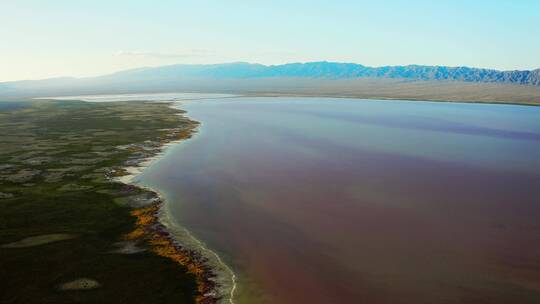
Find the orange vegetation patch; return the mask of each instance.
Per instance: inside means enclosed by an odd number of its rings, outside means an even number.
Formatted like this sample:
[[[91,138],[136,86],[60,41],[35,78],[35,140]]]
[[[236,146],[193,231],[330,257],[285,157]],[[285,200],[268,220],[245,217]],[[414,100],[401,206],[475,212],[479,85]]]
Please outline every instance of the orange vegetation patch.
[[[192,127],[185,130],[180,131],[178,135],[178,139],[185,139],[190,138],[193,132],[194,127]]]
[[[137,218],[136,225],[136,229],[125,236],[128,240],[142,239],[146,240],[151,247],[151,251],[160,256],[168,258],[185,267],[187,271],[195,276],[197,283],[197,290],[198,294],[195,298],[196,302],[202,304],[215,303],[216,299],[210,293],[214,287],[213,281],[207,280],[212,276],[204,263],[204,259],[199,257],[193,252],[185,250],[176,245],[170,236],[161,229],[155,226],[159,226],[157,214],[160,205],[156,204],[151,206],[134,210],[130,214]]]

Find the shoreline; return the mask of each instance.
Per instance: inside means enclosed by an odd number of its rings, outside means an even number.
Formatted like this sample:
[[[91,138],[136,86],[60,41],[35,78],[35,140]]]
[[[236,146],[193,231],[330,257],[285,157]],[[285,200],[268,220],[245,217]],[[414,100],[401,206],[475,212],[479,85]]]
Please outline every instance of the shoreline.
[[[110,177],[111,180],[141,190],[151,196],[140,203],[129,213],[137,219],[135,230],[124,236],[125,241],[144,242],[150,251],[157,255],[168,258],[185,267],[189,273],[196,277],[198,295],[194,298],[196,303],[225,303],[234,304],[234,293],[236,289],[236,275],[229,266],[224,263],[217,253],[207,248],[205,244],[193,236],[189,230],[174,221],[167,210],[169,206],[164,194],[157,190],[140,183],[136,179],[142,172],[164,156],[169,148],[189,138],[197,132],[198,122],[193,121],[186,127],[180,127],[168,130],[167,136],[158,140],[159,146],[151,150],[146,156],[131,158],[128,163],[120,168],[120,172]],[[176,102],[159,102],[163,103],[169,103],[169,107],[178,110]],[[180,117],[189,118],[182,113],[176,113]],[[176,138],[169,141],[169,137]]]
[[[112,95],[118,96],[125,95],[150,95],[173,94],[220,94],[228,96],[208,97],[195,97],[169,101],[163,100],[156,100],[151,102],[173,102],[193,101],[209,99],[224,99],[235,98],[258,97],[280,97],[303,98],[325,98],[348,99],[354,99],[376,101],[404,101],[442,103],[475,104],[492,105],[503,105],[540,107],[540,99],[537,101],[515,101],[503,99],[485,100],[440,98],[425,96],[427,97],[414,97],[406,95],[402,96],[390,96],[370,94],[364,94],[315,93],[269,91],[265,92],[252,92],[234,91],[228,92],[184,91],[169,91],[163,92],[155,91],[153,92],[125,93]],[[29,97],[32,99],[37,100],[41,99],[46,100],[80,100],[90,102],[97,102],[79,98],[82,96],[35,97]],[[107,96],[112,94],[106,93],[96,94],[90,96]],[[148,101],[146,100],[134,99],[131,101]]]
[[[497,101],[465,100],[452,100],[446,99],[403,97],[368,96],[354,95],[324,94],[293,93],[267,92],[269,93],[249,93],[239,94],[235,97],[274,97],[279,98],[279,97],[302,98],[325,98],[348,99],[353,99],[375,101],[392,101],[415,102],[449,103],[466,104],[498,105],[527,106],[540,107],[540,103],[536,102],[525,102],[503,101]]]

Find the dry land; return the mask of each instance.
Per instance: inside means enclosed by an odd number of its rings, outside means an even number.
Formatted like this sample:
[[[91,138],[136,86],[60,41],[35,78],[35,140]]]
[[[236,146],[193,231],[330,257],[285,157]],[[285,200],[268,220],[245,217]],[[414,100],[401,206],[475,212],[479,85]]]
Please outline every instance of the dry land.
[[[379,79],[369,78],[332,80],[324,79],[310,79],[295,78],[287,80],[277,79],[251,80],[240,82],[221,83],[222,87],[238,88],[229,92],[233,93],[264,96],[298,96],[321,97],[343,97],[373,99],[428,100],[433,101],[460,102],[489,103],[540,105],[540,86],[488,83],[480,83],[453,81],[415,81],[399,79]]]
[[[108,103],[89,103],[74,101],[13,101],[0,103],[0,219],[0,303],[194,303],[199,297],[197,276],[188,271],[189,265],[182,265],[166,256],[158,255],[149,244],[152,239],[127,237],[137,229],[138,218],[132,215],[135,207],[141,207],[141,201],[151,204],[157,200],[153,192],[113,181],[114,177],[124,175],[124,166],[135,165],[142,159],[157,154],[163,143],[189,137],[196,124],[165,103],[126,102]]]

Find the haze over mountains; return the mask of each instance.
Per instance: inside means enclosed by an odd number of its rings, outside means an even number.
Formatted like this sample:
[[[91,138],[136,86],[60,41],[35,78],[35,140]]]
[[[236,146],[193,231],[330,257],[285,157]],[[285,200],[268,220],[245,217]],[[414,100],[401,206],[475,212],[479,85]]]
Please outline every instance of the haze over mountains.
[[[457,88],[455,83],[472,84],[490,84],[493,89],[497,87],[492,85],[520,85],[512,90],[532,92],[528,98],[536,98],[540,84],[540,69],[529,71],[502,71],[487,69],[463,67],[429,66],[414,65],[402,66],[368,67],[359,64],[328,62],[293,63],[280,65],[267,65],[238,62],[234,63],[199,65],[182,64],[165,66],[140,68],[122,71],[104,76],[81,78],[61,78],[8,82],[0,83],[0,96],[9,97],[101,93],[157,92],[179,90],[196,91],[241,93],[251,92],[308,94],[310,88],[333,87],[332,94],[340,93],[338,87],[349,88],[356,88],[359,93],[366,93],[363,89],[368,82],[372,89],[374,84],[387,86],[399,83],[402,88],[404,83],[409,86],[408,91],[415,90],[416,82],[433,87],[439,84],[447,87],[448,83]],[[398,94],[387,97],[392,98],[408,97],[408,95]],[[384,98],[384,89],[379,95]]]
[[[236,63],[205,65],[175,65],[151,68],[145,68],[129,70],[106,76],[113,79],[124,78],[162,78],[167,79],[177,77],[202,77],[225,78],[250,78],[273,77],[301,77],[338,79],[372,77],[379,78],[399,78],[417,80],[452,80],[461,81],[506,83],[530,85],[540,85],[540,69],[529,71],[503,71],[464,67],[428,66],[415,65],[401,66],[368,67],[359,64],[349,63],[323,62],[294,63],[279,65],[268,65],[244,63]]]

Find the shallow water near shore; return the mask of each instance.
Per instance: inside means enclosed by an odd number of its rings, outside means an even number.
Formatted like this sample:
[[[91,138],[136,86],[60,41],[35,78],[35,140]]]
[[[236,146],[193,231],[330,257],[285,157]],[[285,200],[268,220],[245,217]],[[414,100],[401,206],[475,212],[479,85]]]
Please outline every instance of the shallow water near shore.
[[[258,98],[245,97],[184,102],[180,106],[193,119],[201,122],[198,133],[191,139],[170,147],[162,158],[144,171],[136,180],[165,194],[169,219],[183,227],[221,257],[237,274],[236,303],[538,303],[540,297],[540,108],[523,106],[317,98]]]

